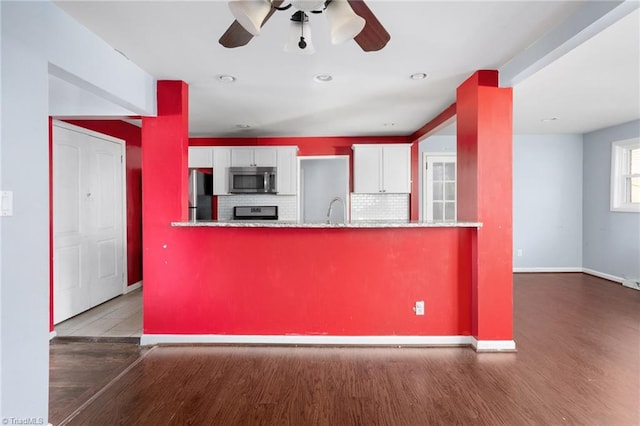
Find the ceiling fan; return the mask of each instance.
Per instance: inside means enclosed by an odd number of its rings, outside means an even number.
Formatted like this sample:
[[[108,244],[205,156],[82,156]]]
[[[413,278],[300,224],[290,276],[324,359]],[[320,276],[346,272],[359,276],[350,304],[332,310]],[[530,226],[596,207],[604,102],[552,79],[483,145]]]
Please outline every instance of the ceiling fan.
[[[382,50],[391,38],[389,34],[363,0],[292,0],[284,6],[285,0],[237,0],[228,2],[230,9],[236,19],[219,39],[219,43],[226,48],[235,48],[248,44],[254,36],[259,34],[262,27],[276,11],[288,10],[292,7],[297,10],[291,18],[291,26],[290,39],[285,47],[285,51],[303,53],[313,53],[313,48],[310,44],[310,32],[307,13],[326,13],[331,26],[331,36],[333,45],[352,39],[366,52]]]

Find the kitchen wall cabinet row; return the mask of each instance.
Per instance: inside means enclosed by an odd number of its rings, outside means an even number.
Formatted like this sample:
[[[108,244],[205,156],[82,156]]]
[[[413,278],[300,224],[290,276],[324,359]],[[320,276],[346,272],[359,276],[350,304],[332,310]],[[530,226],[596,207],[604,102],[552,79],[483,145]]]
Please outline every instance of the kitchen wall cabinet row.
[[[297,146],[257,147],[223,147],[199,146],[197,147],[189,147],[189,156],[188,163],[190,168],[213,168],[213,187],[214,195],[229,195],[228,167],[277,167],[277,194],[282,195],[295,195],[297,191]]]
[[[359,144],[351,146],[354,152],[354,193],[411,193],[411,144]]]

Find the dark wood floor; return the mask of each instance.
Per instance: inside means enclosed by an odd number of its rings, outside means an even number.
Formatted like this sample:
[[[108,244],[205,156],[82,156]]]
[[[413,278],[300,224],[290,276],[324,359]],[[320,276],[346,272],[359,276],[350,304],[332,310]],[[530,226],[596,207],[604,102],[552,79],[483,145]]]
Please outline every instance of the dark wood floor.
[[[86,342],[52,344],[50,421],[54,424],[101,425],[405,425],[640,425],[640,292],[584,274],[515,274],[514,279],[514,326],[518,353],[501,354],[478,354],[468,348],[427,348],[243,347],[222,346],[156,347],[141,353],[137,347]],[[73,411],[81,405],[81,399],[101,388],[100,392],[80,410]]]

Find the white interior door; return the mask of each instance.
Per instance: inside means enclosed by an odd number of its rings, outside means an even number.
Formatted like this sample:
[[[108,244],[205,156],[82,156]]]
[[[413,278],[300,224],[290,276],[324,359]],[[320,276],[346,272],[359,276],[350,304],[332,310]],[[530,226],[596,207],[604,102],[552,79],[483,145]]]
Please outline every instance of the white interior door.
[[[82,176],[86,174],[87,154],[80,137],[77,133],[54,127],[53,170],[54,191],[53,196],[53,207],[54,251],[53,255],[54,289],[54,323],[58,323],[88,308],[89,296],[88,279],[89,275],[88,248],[88,240],[85,236],[87,214],[83,214],[88,202],[84,196],[86,188]]]
[[[123,285],[123,270],[124,246],[123,242],[122,151],[122,145],[112,142],[95,138],[88,142],[92,172],[89,177],[91,184],[91,194],[88,198],[91,227],[88,229],[90,261],[92,269],[90,287],[90,305],[94,306],[112,298],[122,293]]]
[[[98,136],[67,126],[53,125],[53,224],[54,246],[53,260],[54,280],[54,323],[60,322],[122,293],[125,279],[124,268],[124,257],[123,144],[111,138]]]
[[[425,218],[428,221],[455,221],[457,216],[456,195],[456,159],[455,155],[430,155],[426,154],[424,162],[425,166],[424,190],[424,196],[425,202],[424,206]]]

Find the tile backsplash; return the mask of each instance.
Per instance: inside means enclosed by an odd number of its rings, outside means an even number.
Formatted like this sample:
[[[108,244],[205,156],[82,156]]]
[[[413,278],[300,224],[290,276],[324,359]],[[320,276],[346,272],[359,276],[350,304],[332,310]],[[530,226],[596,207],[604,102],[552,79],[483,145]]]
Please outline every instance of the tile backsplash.
[[[241,195],[218,196],[218,220],[229,220],[233,219],[233,207],[238,206],[278,206],[278,214],[279,220],[289,221],[293,221],[297,220],[297,196],[293,195],[279,195],[257,194]]]
[[[381,220],[404,221],[409,221],[409,194],[386,193],[378,194],[369,194],[351,193],[351,221]]]

